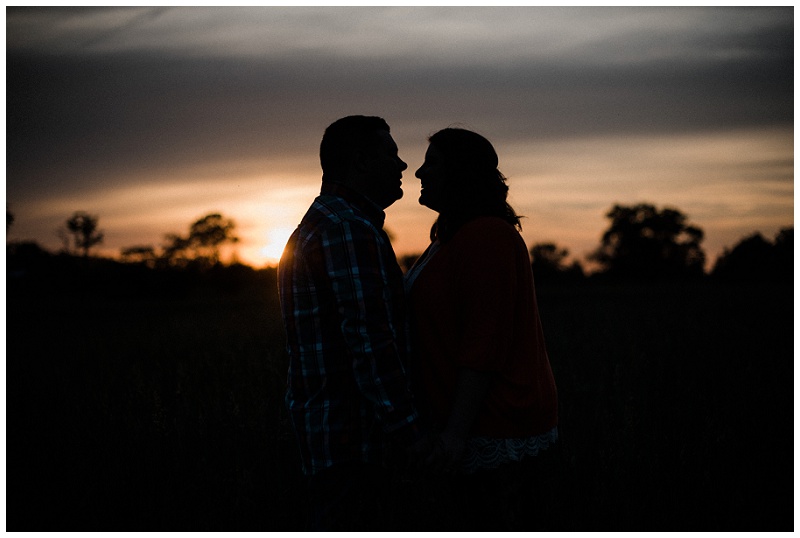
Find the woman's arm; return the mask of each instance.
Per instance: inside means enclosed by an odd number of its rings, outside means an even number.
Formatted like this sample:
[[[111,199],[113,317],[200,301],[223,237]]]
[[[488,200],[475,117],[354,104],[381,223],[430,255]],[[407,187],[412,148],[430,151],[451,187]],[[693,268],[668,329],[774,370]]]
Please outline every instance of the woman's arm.
[[[453,471],[455,466],[463,456],[467,438],[483,401],[486,397],[491,380],[492,373],[462,368],[459,373],[457,380],[453,408],[446,427],[439,435],[433,450],[427,459],[426,464],[438,470],[445,472]]]

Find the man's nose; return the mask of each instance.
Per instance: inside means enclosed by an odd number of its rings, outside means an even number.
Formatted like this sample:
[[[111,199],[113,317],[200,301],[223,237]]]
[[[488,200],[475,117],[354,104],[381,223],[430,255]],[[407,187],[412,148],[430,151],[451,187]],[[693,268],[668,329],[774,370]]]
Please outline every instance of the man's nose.
[[[407,163],[406,163],[401,159],[398,156],[398,163],[401,171],[405,171],[408,167]]]

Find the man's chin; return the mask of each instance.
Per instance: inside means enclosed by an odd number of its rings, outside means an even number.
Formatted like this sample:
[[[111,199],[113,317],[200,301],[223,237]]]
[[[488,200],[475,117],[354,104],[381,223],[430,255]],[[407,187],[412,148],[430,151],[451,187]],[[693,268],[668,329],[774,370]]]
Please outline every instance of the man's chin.
[[[389,207],[397,201],[401,199],[404,193],[401,189],[398,189],[396,193],[391,196],[386,196],[380,205],[385,209]]]

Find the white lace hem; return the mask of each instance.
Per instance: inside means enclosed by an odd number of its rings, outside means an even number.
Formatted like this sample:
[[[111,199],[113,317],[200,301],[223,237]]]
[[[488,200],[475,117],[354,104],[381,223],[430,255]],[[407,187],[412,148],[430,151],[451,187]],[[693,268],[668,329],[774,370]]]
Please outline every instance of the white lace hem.
[[[466,453],[463,461],[462,472],[469,474],[477,471],[494,469],[504,463],[521,461],[524,457],[535,456],[541,451],[546,449],[558,439],[558,431],[556,427],[546,433],[526,438],[508,439],[501,439],[486,437],[475,437],[467,439]]]

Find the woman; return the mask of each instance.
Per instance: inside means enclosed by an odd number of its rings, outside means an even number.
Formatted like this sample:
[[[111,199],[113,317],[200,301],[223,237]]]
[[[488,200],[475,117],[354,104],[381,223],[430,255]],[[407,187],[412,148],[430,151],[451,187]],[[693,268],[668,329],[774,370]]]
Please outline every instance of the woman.
[[[557,440],[557,394],[540,323],[527,247],[519,234],[520,218],[507,202],[507,181],[497,168],[499,158],[486,138],[465,129],[447,128],[431,136],[424,163],[415,174],[421,181],[420,203],[439,213],[431,232],[431,244],[406,277],[413,351],[410,365],[423,416],[427,416],[434,440],[425,459],[428,466],[454,476],[455,492],[464,495],[465,513],[490,517],[484,523],[499,531],[498,515],[488,504],[494,503],[498,510],[512,502],[496,490],[511,477],[520,477],[523,464],[536,460],[538,455]]]

